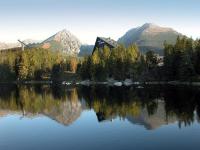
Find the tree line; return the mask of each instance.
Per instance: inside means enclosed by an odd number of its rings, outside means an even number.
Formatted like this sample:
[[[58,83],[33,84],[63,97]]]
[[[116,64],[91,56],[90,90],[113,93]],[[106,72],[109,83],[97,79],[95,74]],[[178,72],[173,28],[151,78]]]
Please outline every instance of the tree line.
[[[198,80],[200,73],[200,40],[193,40],[192,38],[188,38],[184,36],[185,37],[178,37],[176,43],[173,45],[165,43],[164,46],[165,46],[164,51],[164,64],[165,76],[167,80]]]
[[[132,79],[133,80],[144,80],[144,78],[146,78],[156,70],[158,62],[156,55],[153,51],[148,51],[145,55],[141,54],[137,45],[133,44],[127,48],[121,45],[111,50],[106,46],[104,48],[96,49],[91,56],[86,57],[83,61],[80,67],[79,72],[80,76],[84,79],[97,80],[99,81],[104,80],[104,81],[108,78],[112,78],[118,80]]]
[[[0,56],[0,81],[15,81],[36,80],[45,80],[56,79],[62,76],[60,75],[67,71],[72,72],[76,72],[78,61],[76,57],[68,56],[63,55],[62,53],[57,51],[55,52],[52,51],[47,49],[37,48],[28,48],[23,51],[19,50],[13,51],[1,51]]]
[[[139,49],[135,44],[128,47],[120,46],[116,48],[111,50],[107,47],[101,48],[94,51],[93,55],[86,57],[82,63],[80,68],[79,73],[83,79],[98,80],[104,80],[104,81],[108,78],[113,78],[117,80],[121,80],[130,79],[137,81],[172,81],[176,80],[181,81],[198,81],[200,73],[200,40],[194,40],[185,36],[180,37],[178,36],[176,41],[174,45],[164,42],[164,56],[162,60],[160,58],[155,52],[149,51],[144,54],[140,53]]]
[[[0,81],[14,81],[37,80],[51,80],[55,81],[72,80],[85,80],[87,79],[95,81],[105,81],[109,79],[121,80],[130,79],[134,81],[173,81],[175,80],[186,81],[190,80],[195,81],[199,81],[200,69],[200,40],[195,40],[182,36],[183,37],[178,37],[174,45],[164,42],[164,55],[163,64],[155,52],[149,51],[144,54],[142,54],[136,44],[126,47],[121,45],[116,48],[112,49],[106,46],[95,50],[92,55],[81,58],[73,56],[67,56],[58,51],[52,51],[47,49],[37,48],[29,48],[22,51],[0,51]]]
[[[108,78],[113,78],[117,80],[123,80],[129,78],[135,80],[139,79],[141,74],[150,70],[156,67],[157,59],[155,56],[154,52],[150,51],[145,55],[142,55],[139,51],[138,47],[134,44],[126,48],[124,46],[120,46],[116,48],[111,50],[106,46],[102,49],[96,49],[92,55],[87,57],[81,58],[76,57],[72,56],[67,56],[58,51],[52,51],[47,49],[37,48],[27,48],[23,51],[19,50],[11,51],[4,51],[0,53],[0,81],[15,81],[38,80],[52,80],[57,81],[68,80],[75,79],[73,80],[81,79],[83,80],[88,79],[98,81],[104,81]]]

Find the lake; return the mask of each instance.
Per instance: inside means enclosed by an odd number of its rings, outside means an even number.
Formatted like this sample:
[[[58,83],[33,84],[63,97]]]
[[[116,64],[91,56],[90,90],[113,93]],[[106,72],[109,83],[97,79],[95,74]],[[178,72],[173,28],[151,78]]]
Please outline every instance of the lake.
[[[32,86],[28,85],[0,85],[0,149],[5,150],[34,150],[38,149],[55,150],[108,150],[112,149],[119,150],[128,150],[132,149],[143,150],[151,150],[160,149],[165,150],[182,149],[200,149],[200,145],[199,141],[200,137],[200,90],[196,87],[162,87],[154,86],[142,88],[132,87],[113,87],[101,86],[95,87],[79,86],[75,87],[71,86],[36,85]]]

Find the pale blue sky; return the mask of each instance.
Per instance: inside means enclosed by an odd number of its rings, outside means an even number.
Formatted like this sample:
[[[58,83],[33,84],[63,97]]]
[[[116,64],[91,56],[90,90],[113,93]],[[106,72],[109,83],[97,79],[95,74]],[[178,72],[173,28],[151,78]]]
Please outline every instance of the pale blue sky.
[[[70,31],[80,39],[82,43],[86,43],[90,44],[94,43],[96,36],[101,36],[110,37],[117,39],[131,28],[139,26],[147,22],[155,23],[161,26],[171,27],[180,32],[188,36],[191,36],[195,38],[200,37],[200,0],[4,0],[6,1],[0,0],[0,41],[14,42],[19,38],[23,40],[28,38],[42,40],[65,28]]]

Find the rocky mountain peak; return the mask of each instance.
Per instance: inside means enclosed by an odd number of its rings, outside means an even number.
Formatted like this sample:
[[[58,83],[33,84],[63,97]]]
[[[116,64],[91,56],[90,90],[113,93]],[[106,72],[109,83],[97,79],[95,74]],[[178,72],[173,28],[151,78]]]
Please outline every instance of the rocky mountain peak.
[[[176,32],[171,28],[158,26],[158,25],[151,23],[145,23],[143,26],[139,27],[141,31],[142,30],[144,33],[149,33],[154,34],[164,32]]]
[[[164,46],[163,45],[164,41],[166,41],[170,44],[174,44],[178,35],[180,36],[183,35],[170,28],[166,27],[162,27],[152,23],[145,23],[145,24],[139,27],[133,28],[128,31],[120,38],[119,38],[118,42],[126,46],[128,46],[135,43],[139,46],[140,50],[145,53],[145,52],[149,50],[153,50],[158,53],[162,55]]]
[[[148,28],[157,27],[159,26],[153,23],[146,23],[140,27],[145,29]]]
[[[75,55],[79,53],[81,45],[81,43],[78,38],[71,33],[71,32],[65,29],[62,30],[58,32],[54,35],[50,37],[41,43],[44,45],[41,47],[45,48],[49,48],[53,50],[65,52],[64,53]]]

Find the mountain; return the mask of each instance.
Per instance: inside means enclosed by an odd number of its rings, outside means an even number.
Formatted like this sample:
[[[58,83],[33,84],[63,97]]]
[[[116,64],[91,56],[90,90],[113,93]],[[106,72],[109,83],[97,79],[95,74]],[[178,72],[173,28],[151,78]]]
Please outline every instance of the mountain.
[[[71,33],[65,29],[61,31],[52,36],[45,40],[40,44],[43,48],[47,49],[47,48],[52,50],[55,51],[63,51],[61,52],[69,54],[73,55],[77,55],[78,54],[80,50],[81,44],[78,38],[76,37]]]
[[[41,41],[40,40],[26,39],[22,41],[24,42],[24,43],[28,45],[37,44],[41,43]]]
[[[78,55],[78,56],[83,57],[83,56],[87,56],[91,55],[94,47],[94,45],[81,45],[79,54]]]
[[[0,50],[10,49],[11,48],[20,47],[20,43],[10,43],[0,42]]]
[[[164,41],[165,41],[170,44],[175,44],[175,42],[178,36],[183,34],[179,33],[171,28],[163,27],[150,23],[146,23],[140,27],[134,28],[125,33],[122,37],[118,39],[118,42],[126,46],[126,47],[134,43],[136,43],[139,47],[141,51],[142,52],[144,53],[149,50],[153,50],[158,53],[161,54],[163,54],[163,50],[164,46],[163,45]]]
[[[16,40],[18,42],[14,43],[10,43],[0,42],[0,50],[4,50],[14,48],[21,47],[21,44]],[[41,41],[29,39],[25,39],[27,40],[23,40],[24,43],[28,45],[34,45],[40,43]]]
[[[80,51],[81,43],[77,37],[76,37],[71,33],[65,29],[61,31],[48,38],[42,42],[37,40],[27,39],[23,41],[26,44],[30,46],[28,47],[41,47],[45,49],[49,49],[55,51],[61,51],[64,53],[72,55],[77,55]],[[21,45],[19,42],[13,43],[1,43],[0,41],[0,50],[8,49],[18,47],[22,46]]]

